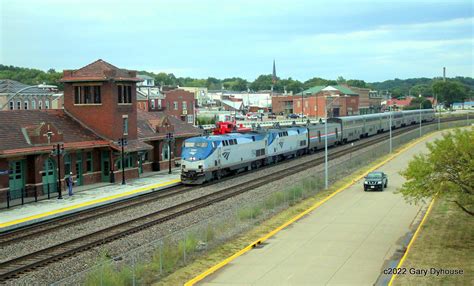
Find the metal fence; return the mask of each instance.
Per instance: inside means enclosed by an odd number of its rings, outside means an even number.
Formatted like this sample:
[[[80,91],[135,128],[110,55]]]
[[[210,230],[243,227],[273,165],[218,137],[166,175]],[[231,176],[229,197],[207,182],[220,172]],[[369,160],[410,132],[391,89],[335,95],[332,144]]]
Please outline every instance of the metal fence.
[[[159,239],[111,259],[104,254],[95,266],[61,280],[52,285],[149,285],[160,280],[177,269],[183,266],[239,234],[256,226],[262,221],[308,197],[315,195],[324,189],[324,170],[314,171],[310,170],[300,174],[301,179],[291,180],[291,186],[271,192],[255,200],[250,204],[219,213],[197,224]],[[389,154],[389,142],[376,144],[372,149],[354,151],[347,159],[330,162],[329,173],[329,183],[333,184],[346,176],[372,162],[377,158]],[[394,149],[420,137],[420,131],[417,129],[394,138],[392,143]],[[465,126],[468,121],[441,123],[440,129]],[[439,125],[422,126],[421,135],[437,130]]]
[[[57,187],[57,183],[42,185],[44,190],[40,191],[36,188],[24,188],[8,190],[0,193],[0,209],[5,208],[9,208],[14,206],[23,205],[29,203],[47,199],[56,198],[58,193]]]

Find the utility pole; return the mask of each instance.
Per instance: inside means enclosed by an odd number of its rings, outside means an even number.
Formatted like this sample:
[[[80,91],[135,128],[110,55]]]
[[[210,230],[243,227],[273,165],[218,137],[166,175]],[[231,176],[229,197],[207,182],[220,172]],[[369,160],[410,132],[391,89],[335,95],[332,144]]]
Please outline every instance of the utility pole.
[[[52,153],[57,156],[58,175],[58,179],[57,183],[58,187],[58,199],[63,199],[62,195],[61,176],[61,162],[60,158],[62,154],[64,151],[64,145],[62,144],[56,144],[56,146],[53,145],[53,151]],[[51,137],[52,133],[49,133],[48,131],[48,137]]]
[[[121,158],[122,176],[122,185],[124,185],[126,184],[125,177],[125,167],[124,150],[124,145],[128,144],[127,143],[126,139],[123,136],[120,140],[121,150]]]
[[[301,96],[301,105],[302,109],[301,114],[301,119],[303,123],[303,119],[304,113],[303,114],[304,109],[303,111],[304,105],[304,96],[303,91],[302,89]]]
[[[389,123],[390,127],[389,125],[389,139],[390,153],[392,153],[392,116],[391,105],[389,105],[389,118],[390,118]]]
[[[168,144],[169,150],[169,155],[168,153],[169,161],[169,172],[167,173],[171,174],[172,172],[171,161],[172,163],[171,156],[172,152],[171,151],[171,145],[174,140],[174,136],[173,133],[167,133],[166,140]]]
[[[419,117],[419,137],[423,136],[422,135],[422,131],[421,129],[422,123],[422,107],[421,94],[419,95],[420,101]]]

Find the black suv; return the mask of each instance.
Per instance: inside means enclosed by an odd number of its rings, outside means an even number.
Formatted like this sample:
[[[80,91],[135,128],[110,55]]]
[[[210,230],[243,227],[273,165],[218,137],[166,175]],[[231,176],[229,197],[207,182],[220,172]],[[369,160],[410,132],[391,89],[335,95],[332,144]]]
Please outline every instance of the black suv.
[[[364,184],[364,191],[375,190],[383,191],[383,189],[387,187],[388,183],[388,179],[386,174],[382,172],[371,172],[365,177]]]

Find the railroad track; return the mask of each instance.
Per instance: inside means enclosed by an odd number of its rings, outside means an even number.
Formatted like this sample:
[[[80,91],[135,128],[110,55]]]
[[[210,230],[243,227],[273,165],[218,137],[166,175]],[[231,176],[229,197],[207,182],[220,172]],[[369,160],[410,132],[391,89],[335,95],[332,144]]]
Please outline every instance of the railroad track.
[[[225,188],[219,191],[155,212],[133,219],[129,221],[105,228],[100,230],[35,252],[0,263],[0,282],[17,277],[21,274],[92,248],[118,239],[175,218],[192,212],[216,203],[221,202],[238,195],[275,181],[280,180],[294,174],[301,172],[324,162],[324,158],[322,156],[314,160],[303,163],[297,166],[293,166],[284,170],[269,174],[252,181]],[[364,148],[386,140],[389,135],[384,133],[370,138],[373,140],[365,140],[360,144],[357,145],[357,149]],[[356,148],[346,144],[345,147],[335,149],[328,155],[330,159],[334,159],[350,153]],[[418,125],[408,127],[392,131],[392,137],[418,128]],[[442,122],[457,120],[457,118],[450,118]]]

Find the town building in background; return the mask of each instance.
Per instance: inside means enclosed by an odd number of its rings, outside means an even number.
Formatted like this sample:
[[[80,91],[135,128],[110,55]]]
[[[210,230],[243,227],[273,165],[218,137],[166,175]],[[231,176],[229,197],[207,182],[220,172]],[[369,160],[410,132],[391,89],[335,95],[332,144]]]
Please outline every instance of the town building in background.
[[[164,109],[167,115],[171,115],[184,121],[190,124],[194,124],[195,116],[195,106],[196,102],[194,93],[190,92],[180,89],[177,89],[164,92],[164,99],[161,100],[161,105]]]
[[[293,112],[293,99],[299,95],[292,96],[294,95],[279,95],[277,96],[273,96],[272,99],[272,111],[273,113],[282,115],[285,114],[292,114]]]
[[[179,87],[178,89],[184,90],[193,93],[197,104],[200,107],[209,105],[211,103],[211,99],[208,94],[208,89],[205,87]]]
[[[363,115],[364,114],[378,113],[381,112],[381,107],[382,95],[380,94],[376,91],[366,88],[351,87],[349,86],[350,89],[359,95],[359,114]]]
[[[31,86],[9,79],[0,79],[0,110],[14,110],[47,109],[57,109],[62,108],[62,93],[58,91],[56,86],[42,84],[42,85]]]
[[[159,86],[155,86],[155,82],[153,78],[147,75],[140,75],[139,73],[138,77],[143,81],[137,83],[137,87],[136,91],[137,97],[137,108],[141,110],[148,111],[163,111],[162,105],[162,101],[164,98]]]
[[[303,114],[308,117],[326,118],[326,110],[329,117],[346,116],[359,114],[359,95],[346,86],[338,85],[334,86],[316,86],[302,92],[302,94],[297,94],[293,95],[293,112],[296,114]]]

